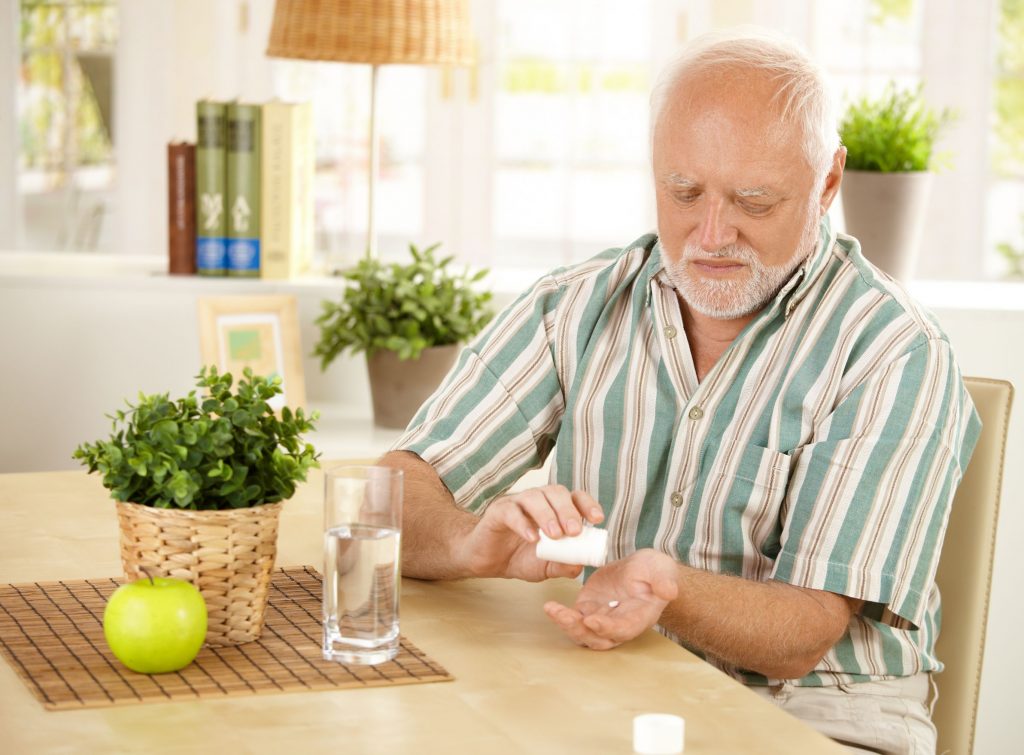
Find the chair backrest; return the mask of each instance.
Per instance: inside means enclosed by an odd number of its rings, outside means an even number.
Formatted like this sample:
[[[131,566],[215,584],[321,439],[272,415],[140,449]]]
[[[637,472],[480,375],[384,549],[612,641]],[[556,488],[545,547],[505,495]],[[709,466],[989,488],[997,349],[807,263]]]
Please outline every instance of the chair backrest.
[[[946,667],[935,679],[939,694],[933,715],[938,734],[937,752],[955,755],[970,755],[973,750],[977,708],[983,659],[995,541],[1008,425],[1014,387],[1007,381],[981,378],[964,378],[983,424],[980,438],[954,499],[936,579],[940,592],[942,611],[941,629],[936,645],[936,654]]]

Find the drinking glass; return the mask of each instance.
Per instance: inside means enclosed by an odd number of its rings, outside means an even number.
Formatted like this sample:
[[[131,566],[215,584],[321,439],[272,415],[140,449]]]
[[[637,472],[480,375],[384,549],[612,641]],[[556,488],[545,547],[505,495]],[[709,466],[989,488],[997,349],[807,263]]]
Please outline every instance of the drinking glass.
[[[403,471],[381,466],[342,466],[325,470],[323,618],[323,655],[325,659],[350,664],[378,664],[394,659],[399,647],[400,548],[403,478]]]

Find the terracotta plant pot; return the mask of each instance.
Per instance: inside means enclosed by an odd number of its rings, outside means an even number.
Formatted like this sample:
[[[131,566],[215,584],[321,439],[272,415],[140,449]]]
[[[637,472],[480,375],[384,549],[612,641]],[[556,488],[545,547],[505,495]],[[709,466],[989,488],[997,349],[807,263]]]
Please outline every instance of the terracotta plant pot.
[[[367,359],[375,425],[387,428],[406,428],[420,407],[437,388],[452,367],[460,349],[460,345],[444,345],[425,349],[418,360],[400,360],[395,352],[379,351]]]
[[[207,643],[211,645],[235,645],[257,639],[262,631],[272,571],[276,557],[277,533],[282,502],[239,509],[200,511],[156,508],[133,503],[117,502],[122,565],[127,579],[133,581],[146,577],[143,567],[153,576],[173,577],[191,582],[198,588],[206,603],[208,615]]]
[[[920,248],[921,238],[933,174],[924,172],[888,173],[849,170],[844,173],[841,189],[842,202],[847,232],[859,240],[864,257],[899,281],[906,282],[912,278]]]

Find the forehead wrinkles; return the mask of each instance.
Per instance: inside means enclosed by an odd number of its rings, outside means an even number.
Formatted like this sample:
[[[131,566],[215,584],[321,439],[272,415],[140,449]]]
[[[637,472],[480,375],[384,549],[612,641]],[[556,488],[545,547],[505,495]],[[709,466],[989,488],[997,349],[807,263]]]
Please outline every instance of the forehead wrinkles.
[[[709,103],[720,105],[724,103],[732,105],[740,112],[767,116],[773,124],[787,123],[788,108],[779,77],[769,72],[748,66],[728,64],[699,68],[684,75],[676,82],[670,101],[684,102],[688,110],[705,106]]]
[[[687,191],[715,188],[741,198],[767,198],[789,196],[811,189],[813,175],[792,145],[789,150],[782,145],[768,145],[761,141],[741,140],[738,134],[721,140],[714,134],[710,143],[699,136],[691,138],[683,136],[680,140],[662,138],[660,146],[655,146],[653,165],[656,180],[668,190]]]
[[[799,148],[802,143],[800,125],[785,115],[785,99],[776,78],[766,72],[745,66],[723,65],[691,71],[680,77],[671,89],[655,131],[656,137],[667,138],[684,129],[699,127],[699,123],[718,122],[709,137],[733,138],[737,135],[725,133],[737,129],[745,130],[744,146],[758,150]]]

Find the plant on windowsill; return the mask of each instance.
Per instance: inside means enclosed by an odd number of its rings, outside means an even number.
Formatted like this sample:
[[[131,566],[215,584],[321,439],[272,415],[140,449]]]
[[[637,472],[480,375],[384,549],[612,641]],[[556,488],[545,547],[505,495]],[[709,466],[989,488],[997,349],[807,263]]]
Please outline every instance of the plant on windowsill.
[[[489,271],[454,273],[448,269],[454,257],[436,258],[437,243],[421,251],[410,243],[411,262],[386,264],[375,258],[364,258],[352,269],[342,274],[347,282],[339,301],[323,300],[322,313],[316,320],[321,335],[313,353],[320,357],[322,371],[343,351],[366,354],[376,424],[384,427],[405,428],[423,401],[433,392],[454,363],[459,347],[481,331],[494,314],[488,306],[492,293],[473,288]]]
[[[72,455],[92,472],[98,472],[117,504],[122,564],[130,582],[143,577],[143,569],[154,575],[174,577],[192,582],[204,597],[208,611],[207,643],[225,645],[256,640],[261,633],[276,550],[277,527],[282,502],[290,498],[311,467],[318,466],[318,455],[312,445],[302,442],[302,434],[315,429],[316,411],[307,417],[301,409],[282,408],[278,416],[267,402],[282,391],[279,380],[256,376],[248,369],[233,391],[233,376],[204,366],[195,385],[206,392],[201,398],[193,390],[185,397],[171,401],[168,394],[139,395],[138,402],[114,413],[112,434],[104,440],[81,444]]]
[[[911,279],[917,257],[933,172],[949,158],[935,150],[936,140],[955,117],[950,109],[934,110],[925,102],[921,85],[914,89],[899,89],[891,82],[878,98],[863,97],[850,104],[840,124],[840,137],[847,150],[846,168],[842,184],[842,199],[847,231],[860,241],[864,255],[876,265],[897,279],[905,281]]]

